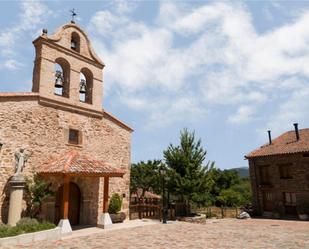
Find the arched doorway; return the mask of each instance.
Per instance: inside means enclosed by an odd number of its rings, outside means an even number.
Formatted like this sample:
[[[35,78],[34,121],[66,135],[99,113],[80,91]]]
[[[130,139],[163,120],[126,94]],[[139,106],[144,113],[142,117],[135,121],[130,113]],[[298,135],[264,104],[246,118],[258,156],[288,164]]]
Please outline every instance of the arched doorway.
[[[69,211],[68,216],[70,223],[72,226],[80,224],[79,223],[80,210],[81,202],[81,193],[79,188],[75,183],[71,182],[70,181],[69,190]],[[58,224],[60,220],[62,217],[61,216],[63,212],[63,186],[60,186],[56,194],[55,211],[55,224]]]

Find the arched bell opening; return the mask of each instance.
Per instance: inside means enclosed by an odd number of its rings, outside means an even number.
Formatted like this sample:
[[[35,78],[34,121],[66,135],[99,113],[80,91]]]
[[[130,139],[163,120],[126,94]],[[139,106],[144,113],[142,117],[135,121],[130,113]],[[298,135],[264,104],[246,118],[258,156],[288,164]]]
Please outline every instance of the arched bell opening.
[[[81,102],[85,102],[86,98],[86,88],[87,90],[86,78],[85,76],[81,71],[80,76],[80,83],[79,98]]]
[[[80,94],[80,101],[83,102],[90,104],[92,104],[93,92],[93,76],[92,72],[88,69],[87,68],[83,68],[80,73],[80,88],[79,92]]]
[[[72,32],[71,37],[71,49],[77,52],[80,52],[80,37],[76,32]]]
[[[57,95],[65,97],[69,97],[69,92],[70,72],[70,66],[68,62],[65,59],[61,58],[57,58],[55,61],[55,78],[54,93]]]

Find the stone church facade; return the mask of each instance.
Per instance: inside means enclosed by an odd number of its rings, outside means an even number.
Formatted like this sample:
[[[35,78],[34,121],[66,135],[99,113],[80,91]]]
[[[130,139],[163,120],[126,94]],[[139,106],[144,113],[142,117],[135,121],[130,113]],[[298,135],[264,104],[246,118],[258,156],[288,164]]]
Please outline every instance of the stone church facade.
[[[70,188],[68,216],[72,225],[83,224],[96,225],[104,207],[104,201],[115,192],[119,193],[123,198],[122,211],[128,214],[129,200],[131,136],[133,130],[127,125],[116,118],[102,108],[103,92],[103,72],[104,64],[96,55],[85,32],[76,23],[70,23],[63,26],[54,34],[49,36],[46,29],[33,43],[35,47],[35,55],[32,92],[24,93],[0,93],[0,191],[1,195],[0,204],[1,209],[0,216],[2,222],[6,223],[8,218],[9,196],[9,180],[15,172],[15,162],[14,155],[16,151],[22,148],[29,152],[30,156],[23,170],[24,176],[31,176],[35,173],[40,173],[50,183],[55,195],[43,203],[41,218],[57,223],[62,217],[63,202],[62,193],[65,179],[69,179]],[[108,196],[104,195],[105,180],[109,181],[109,189]]]

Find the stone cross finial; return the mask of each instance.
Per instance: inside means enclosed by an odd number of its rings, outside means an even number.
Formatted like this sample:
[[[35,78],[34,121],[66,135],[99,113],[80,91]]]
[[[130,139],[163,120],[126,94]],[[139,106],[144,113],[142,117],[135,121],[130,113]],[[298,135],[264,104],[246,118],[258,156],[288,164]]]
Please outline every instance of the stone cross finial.
[[[74,9],[74,8],[71,10],[69,11],[73,14],[71,14],[72,18],[71,23],[75,23],[74,18],[76,18],[74,17],[78,15],[76,13]]]

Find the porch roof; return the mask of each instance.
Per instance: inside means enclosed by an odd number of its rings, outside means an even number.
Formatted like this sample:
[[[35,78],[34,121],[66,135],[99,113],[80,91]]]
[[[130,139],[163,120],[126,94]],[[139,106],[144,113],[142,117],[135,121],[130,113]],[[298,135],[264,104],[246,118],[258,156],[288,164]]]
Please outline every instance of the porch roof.
[[[105,162],[99,160],[95,160],[79,153],[79,152],[75,151],[71,151],[55,159],[41,165],[41,167],[36,171],[40,174],[49,175],[60,175],[81,176],[85,176],[102,177],[106,176],[111,177],[122,177],[125,173],[125,171],[121,169],[117,169],[117,168]]]

